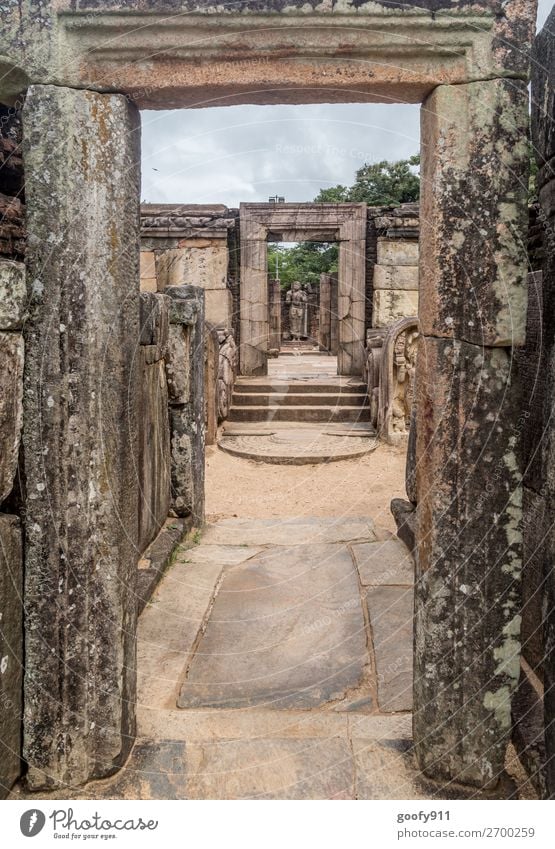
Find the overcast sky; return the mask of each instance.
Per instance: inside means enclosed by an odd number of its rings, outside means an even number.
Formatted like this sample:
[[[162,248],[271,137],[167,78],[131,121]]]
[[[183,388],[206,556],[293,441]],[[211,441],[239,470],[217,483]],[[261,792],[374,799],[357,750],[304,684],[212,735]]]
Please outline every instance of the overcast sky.
[[[321,188],[338,184],[352,184],[356,169],[366,162],[406,158],[419,151],[419,105],[355,104],[325,104],[293,106],[247,106],[154,112],[143,111],[142,160],[142,198],[144,202],[223,203],[229,206],[238,206],[240,202],[267,201],[269,196],[279,194],[292,202],[311,201]],[[542,26],[553,6],[553,0],[539,0],[538,29]]]

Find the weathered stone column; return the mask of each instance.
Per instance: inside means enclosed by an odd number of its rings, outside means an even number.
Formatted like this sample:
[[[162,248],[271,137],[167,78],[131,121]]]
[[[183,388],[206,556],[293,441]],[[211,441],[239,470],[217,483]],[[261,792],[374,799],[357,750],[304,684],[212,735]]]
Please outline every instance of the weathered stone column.
[[[172,286],[165,289],[165,294],[171,297],[169,342],[166,365],[170,411],[171,467],[171,508],[175,516],[191,517],[198,527],[204,523],[205,435],[204,373],[205,349],[204,290],[194,286]]]
[[[331,343],[331,275],[323,273],[320,276],[319,286],[320,294],[319,331],[319,336],[318,341],[320,350],[329,352]]]
[[[366,208],[361,203],[359,212],[340,226],[339,263],[337,309],[338,315],[338,375],[362,375],[364,364],[365,327],[365,301],[366,285],[365,278],[366,266],[365,257],[366,241]]]
[[[281,345],[281,294],[280,281],[273,279],[268,281],[269,299],[269,350],[275,352],[279,352]]]
[[[542,328],[543,360],[546,365],[546,379],[543,423],[545,428],[542,456],[542,483],[545,487],[546,523],[545,557],[543,578],[547,615],[544,625],[545,651],[543,662],[544,692],[545,753],[547,794],[550,799],[555,798],[555,528],[554,524],[555,508],[555,325],[553,320],[555,307],[555,8],[534,45],[532,65],[532,135],[537,160],[540,166],[537,182],[540,202],[540,220],[544,229],[543,241],[545,258],[543,264],[543,315]]]
[[[258,231],[263,230],[254,222],[249,222],[250,231],[241,239],[240,327],[240,371],[242,375],[267,375],[267,358],[269,326],[267,295],[267,251],[266,234]]]
[[[526,83],[513,80],[495,80],[456,86],[439,86],[424,103],[422,117],[422,182],[420,270],[420,317],[422,333],[417,370],[417,573],[415,623],[414,739],[420,765],[430,777],[482,786],[495,785],[502,771],[511,721],[511,695],[518,681],[520,654],[520,579],[522,555],[519,431],[515,426],[520,403],[512,359],[512,346],[523,345],[526,313],[528,147],[527,143],[528,101]]]
[[[24,449],[26,488],[25,609],[26,644],[24,754],[29,766],[28,781],[32,788],[74,785],[112,773],[128,756],[135,734],[136,577],[138,520],[137,439],[139,312],[139,116],[126,97],[50,86],[30,87],[23,112],[28,242],[27,283],[31,314],[25,328]]]

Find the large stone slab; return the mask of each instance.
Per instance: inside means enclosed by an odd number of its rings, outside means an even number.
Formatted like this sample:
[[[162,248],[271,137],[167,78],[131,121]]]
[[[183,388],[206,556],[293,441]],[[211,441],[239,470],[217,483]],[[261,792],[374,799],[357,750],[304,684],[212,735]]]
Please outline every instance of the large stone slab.
[[[406,545],[399,539],[393,538],[375,542],[358,544],[352,546],[353,555],[359,572],[361,583],[366,586],[373,585],[412,585],[414,581],[414,560]]]
[[[378,690],[378,702],[381,712],[408,711],[412,709],[413,668],[413,622],[414,592],[412,587],[380,586],[369,588],[366,592],[366,597],[373,640],[373,646],[376,665]]]
[[[420,316],[422,333],[430,336],[459,338],[478,345],[497,346],[524,344],[527,295],[527,254],[526,247],[529,156],[528,141],[528,91],[525,83],[514,80],[492,80],[457,86],[438,86],[423,104],[422,117],[423,151],[421,173],[424,188],[421,205],[420,258]]]
[[[222,572],[223,564],[217,560],[192,563],[187,551],[179,553],[176,563],[168,571],[139,619],[137,642],[138,664],[140,672],[138,680],[138,705],[159,719],[159,712],[174,708],[190,654],[201,629]],[[160,735],[167,734],[163,720]]]
[[[8,496],[12,489],[17,468],[23,420],[23,389],[24,345],[23,336],[19,333],[0,331],[0,503]]]
[[[178,702],[179,707],[219,706],[226,707],[246,707],[256,705],[280,709],[313,707],[343,698],[347,691],[359,685],[368,659],[364,620],[356,573],[347,546],[312,544],[268,551],[226,571],[205,631],[191,660]]]
[[[411,266],[417,268],[419,260],[419,245],[417,240],[406,240],[392,239],[384,237],[378,237],[377,242],[377,266],[390,267],[401,267]],[[390,288],[388,287],[378,287],[381,288]]]
[[[22,535],[19,517],[0,513],[0,799],[5,797],[21,772],[22,716],[22,684],[24,663],[23,656],[23,580]]]
[[[420,783],[418,771],[412,754],[410,737],[404,739],[398,737],[378,742],[367,739],[353,738],[353,746],[356,768],[356,798],[360,800],[404,800],[429,798],[429,794],[425,792]]]
[[[139,332],[139,125],[137,109],[123,96],[99,94],[53,86],[31,86],[23,109],[27,211],[29,320],[26,324],[24,460],[27,491],[25,564],[26,642],[24,755],[29,765],[27,780],[32,788],[74,785],[109,774],[126,760],[134,737],[136,595],[138,510],[136,468],[138,450],[137,423],[140,384],[137,353]]]
[[[378,265],[374,266],[373,285],[374,289],[393,290],[418,290],[419,283],[418,260],[418,253],[414,266],[408,265]]]
[[[297,740],[272,738],[259,740],[234,740],[198,743],[187,746],[188,779],[187,784],[188,799],[354,799],[355,783],[354,762],[348,741],[343,739],[307,739]]]
[[[203,536],[204,544],[241,545],[276,545],[285,546],[347,542],[353,540],[377,540],[374,521],[368,517],[341,519],[300,517],[283,519],[230,519],[220,520],[216,525],[209,525]]]
[[[0,258],[0,330],[12,330],[21,329],[25,316],[26,311],[27,293],[25,281],[25,265],[21,263]]]
[[[419,308],[419,295],[418,290],[394,289],[378,289],[374,291],[373,302],[373,326],[385,328],[401,318],[417,315]]]
[[[151,365],[145,362],[145,347],[141,346],[138,351],[141,358],[141,401],[139,421],[139,455],[138,460],[139,494],[139,551],[143,552],[154,539],[162,527],[168,515],[170,506],[170,437],[167,386],[164,361],[161,360]]]
[[[520,653],[520,583],[522,560],[521,505],[522,499],[518,432],[514,426],[514,411],[520,408],[520,390],[514,383],[510,352],[500,348],[482,348],[462,342],[421,337],[417,373],[417,549],[415,635],[415,742],[421,766],[432,777],[458,780],[479,786],[495,783],[501,773],[510,726],[510,699],[517,682]]]

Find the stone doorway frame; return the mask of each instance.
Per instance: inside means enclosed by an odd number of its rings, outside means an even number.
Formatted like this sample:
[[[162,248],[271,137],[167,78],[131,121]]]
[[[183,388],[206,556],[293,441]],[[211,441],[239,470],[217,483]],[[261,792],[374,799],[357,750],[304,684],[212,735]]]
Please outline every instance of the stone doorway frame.
[[[485,787],[501,772],[511,723],[510,696],[517,684],[519,655],[518,584],[521,566],[521,478],[517,460],[519,434],[511,425],[519,393],[506,391],[513,347],[523,344],[526,312],[526,260],[529,48],[535,30],[536,4],[512,0],[415,0],[398,7],[382,0],[332,7],[322,2],[309,11],[299,0],[277,15],[275,4],[246,1],[218,9],[193,1],[184,13],[168,17],[167,6],[94,2],[50,1],[42,5],[40,15],[14,4],[3,15],[0,102],[19,103],[30,86],[35,103],[72,91],[81,110],[87,97],[101,100],[86,125],[88,151],[98,163],[119,127],[100,116],[120,96],[133,120],[136,107],[164,109],[246,103],[391,102],[423,103],[422,226],[420,241],[420,310],[422,346],[417,384],[418,441],[417,446],[417,552],[414,737],[420,766],[432,776]],[[67,687],[60,695],[60,711],[52,715],[44,688],[26,708],[27,761],[56,785],[109,774],[133,737],[134,682],[129,675],[129,723],[117,711],[121,680],[134,661],[132,639],[103,673],[114,757],[88,772],[87,761],[96,757],[95,741],[79,732],[83,750],[63,771],[44,740],[64,740],[69,716],[97,718],[100,676],[86,692]],[[66,107],[48,120],[50,163],[63,172],[68,140],[76,138]],[[75,264],[101,256],[105,272],[113,238],[106,220],[94,242],[72,247]],[[99,631],[94,612],[60,595],[57,614],[84,630]],[[30,376],[27,383],[24,415],[40,420],[49,414],[41,384]],[[113,634],[135,627],[124,599],[129,587],[113,585]],[[47,206],[51,189],[41,181],[41,167],[27,163],[38,196],[28,201],[28,216]],[[48,330],[29,323],[25,355],[37,360],[48,346]],[[102,522],[104,504],[90,516],[90,532],[109,548],[113,532]],[[106,164],[109,197],[120,196],[125,175]],[[76,156],[72,176],[86,200],[87,184]],[[138,192],[122,217],[122,230],[138,213]],[[29,555],[29,538],[26,553],[26,574],[31,583],[41,578]],[[34,709],[49,718],[41,737],[31,719]],[[465,419],[485,385],[489,394],[481,398],[480,417]],[[43,486],[40,475],[27,475],[26,486],[33,494]],[[60,535],[69,533],[67,511],[56,512]],[[135,263],[140,247],[137,233],[126,241]],[[495,411],[495,443],[482,444]],[[135,341],[136,325],[125,330],[124,346]],[[62,364],[61,380],[82,378]],[[99,573],[98,588],[107,589],[112,576]],[[48,207],[52,234],[57,232],[56,212]],[[498,516],[495,526],[484,530],[484,516]],[[25,661],[36,669],[41,654],[29,655]],[[448,382],[450,364],[456,368],[456,386]],[[480,596],[484,575],[488,575],[487,596]],[[55,458],[57,446],[53,430],[50,444]],[[116,268],[115,291],[124,272]],[[461,607],[461,590],[470,602]],[[455,472],[463,465],[463,484]]]
[[[305,241],[335,242],[339,244],[338,302],[339,330],[338,375],[362,375],[364,356],[366,257],[366,203],[279,203],[241,203],[240,208],[240,240],[241,262],[240,287],[240,372],[244,376],[266,375],[269,343],[268,276],[267,261],[268,241],[300,242]]]

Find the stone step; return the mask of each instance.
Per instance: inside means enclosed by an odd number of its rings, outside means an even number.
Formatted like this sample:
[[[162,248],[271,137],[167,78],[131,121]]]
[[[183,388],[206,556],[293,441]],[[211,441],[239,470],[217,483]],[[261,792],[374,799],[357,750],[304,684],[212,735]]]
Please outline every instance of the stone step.
[[[251,379],[244,380],[238,379],[235,384],[235,391],[242,393],[251,393],[267,394],[275,392],[282,394],[312,394],[319,393],[336,395],[345,393],[352,394],[367,393],[366,383],[346,381],[342,383],[327,381],[318,382],[305,380],[293,381],[278,380],[255,382]]]
[[[277,421],[300,422],[347,422],[370,421],[370,408],[366,406],[279,406],[275,405],[257,406],[231,406],[227,421],[238,422],[266,422]]]
[[[366,406],[367,400],[365,393],[336,393],[332,394],[316,393],[288,393],[274,392],[270,394],[233,392],[233,406],[259,406],[263,405],[288,406],[326,406],[330,407],[341,406]]]

